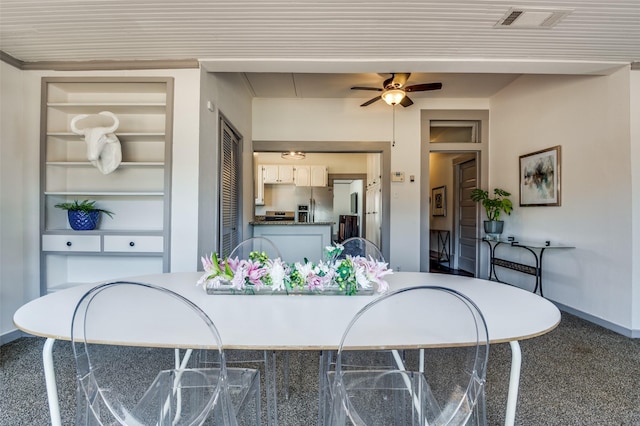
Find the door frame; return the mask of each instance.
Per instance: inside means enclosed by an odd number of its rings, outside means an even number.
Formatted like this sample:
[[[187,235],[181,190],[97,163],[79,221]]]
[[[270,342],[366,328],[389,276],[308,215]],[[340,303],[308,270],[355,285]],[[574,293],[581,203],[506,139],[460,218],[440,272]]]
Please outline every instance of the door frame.
[[[361,180],[363,189],[361,196],[362,197],[361,204],[364,207],[358,212],[358,216],[360,220],[360,235],[365,237],[366,233],[365,215],[363,211],[366,205],[366,191],[367,173],[332,173],[328,175],[328,185],[332,187],[335,180],[347,180],[351,179],[356,180]]]
[[[473,151],[477,153],[478,187],[482,187],[488,181],[489,109],[463,110],[437,110],[421,109],[420,179],[420,271],[427,273],[430,269],[430,219],[431,215],[430,204],[431,191],[430,176],[430,153],[463,153]],[[480,122],[479,143],[430,143],[430,124],[431,120],[455,120],[476,121]],[[475,276],[485,276],[488,271],[486,254],[480,250],[477,250]],[[480,228],[480,216],[478,212],[476,222],[476,228],[478,233]]]

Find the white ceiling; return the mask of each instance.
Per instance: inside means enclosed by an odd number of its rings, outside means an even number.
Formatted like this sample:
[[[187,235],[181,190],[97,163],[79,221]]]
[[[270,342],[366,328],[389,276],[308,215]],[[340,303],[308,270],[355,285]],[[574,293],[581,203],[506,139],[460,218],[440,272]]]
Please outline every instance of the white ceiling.
[[[217,72],[244,72],[257,97],[370,97],[371,93],[349,91],[351,85],[379,86],[389,72],[413,72],[408,84],[442,81],[444,88],[438,92],[426,92],[412,96],[481,96],[493,93],[520,73],[602,74],[640,60],[640,0],[517,0],[434,1],[414,0],[183,0],[0,0],[0,50],[23,63],[82,61],[157,61],[195,59],[207,70]],[[496,27],[514,8],[524,10],[523,14],[508,28]],[[561,19],[552,28],[541,28],[538,24],[552,11],[560,12]]]
[[[361,86],[377,88],[381,88],[385,79],[389,78],[392,74],[382,73],[330,73],[326,74],[312,73],[245,73],[248,84],[255,97],[262,98],[362,98],[363,101],[381,95],[377,92],[370,91],[350,90],[354,86]],[[519,74],[472,74],[450,73],[412,73],[405,86],[423,83],[441,82],[443,86],[442,90],[409,93],[411,99],[429,98],[484,98],[492,96],[516,78]]]

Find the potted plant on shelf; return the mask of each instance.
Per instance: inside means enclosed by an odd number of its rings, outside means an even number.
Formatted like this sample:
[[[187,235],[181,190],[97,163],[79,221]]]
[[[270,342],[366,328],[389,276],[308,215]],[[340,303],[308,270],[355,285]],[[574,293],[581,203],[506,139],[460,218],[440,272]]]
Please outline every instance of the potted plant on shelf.
[[[85,200],[81,202],[75,200],[72,202],[59,203],[53,206],[67,211],[68,218],[70,226],[74,230],[92,230],[96,228],[100,217],[101,213],[107,214],[109,217],[113,217],[113,213],[110,211],[96,207],[94,201]]]
[[[490,197],[489,192],[476,187],[471,193],[471,199],[475,202],[481,202],[486,211],[486,215],[488,220],[484,221],[484,231],[490,236],[496,238],[501,234],[503,230],[504,222],[500,220],[501,212],[505,212],[509,216],[513,208],[513,205],[510,199],[506,198],[512,194],[500,188],[495,188],[493,193],[494,197]]]

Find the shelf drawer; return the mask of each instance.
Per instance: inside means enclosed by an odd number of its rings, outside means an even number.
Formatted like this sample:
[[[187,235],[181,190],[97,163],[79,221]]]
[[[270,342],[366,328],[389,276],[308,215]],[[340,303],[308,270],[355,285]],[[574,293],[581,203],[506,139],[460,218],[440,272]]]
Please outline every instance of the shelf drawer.
[[[159,253],[163,252],[163,236],[140,236],[133,235],[129,236],[104,236],[104,252],[155,252]]]
[[[100,235],[42,235],[42,251],[90,252],[100,252]]]

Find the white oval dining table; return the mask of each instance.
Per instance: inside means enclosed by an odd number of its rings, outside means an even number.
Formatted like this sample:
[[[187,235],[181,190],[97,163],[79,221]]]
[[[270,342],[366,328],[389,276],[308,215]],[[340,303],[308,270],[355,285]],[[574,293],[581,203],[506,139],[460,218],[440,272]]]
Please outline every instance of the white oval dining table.
[[[181,272],[140,276],[123,279],[157,285],[174,291],[193,301],[211,317],[220,333],[224,349],[245,349],[271,351],[287,350],[337,350],[343,332],[352,317],[369,302],[379,295],[338,296],[332,295],[209,295],[195,284],[202,273],[196,272]],[[425,285],[448,287],[465,294],[475,302],[485,317],[491,344],[510,343],[512,358],[505,421],[506,425],[514,425],[522,357],[518,341],[536,337],[553,330],[560,322],[560,311],[553,303],[537,295],[519,288],[491,281],[453,275],[413,272],[396,272],[386,277],[391,290],[412,286]],[[52,356],[53,343],[57,340],[70,340],[71,320],[75,306],[84,293],[98,283],[87,283],[52,293],[29,302],[15,312],[14,321],[15,326],[26,333],[46,338],[43,353],[44,369],[52,426],[61,425],[59,406]],[[175,338],[160,329],[154,338],[158,345],[170,346]],[[273,409],[268,418],[270,424],[277,424],[275,397],[266,403]],[[127,336],[118,336],[119,343],[127,342]],[[371,345],[375,345],[376,336],[372,336]],[[190,330],[187,323],[182,330]],[[446,345],[448,340],[437,343]],[[456,336],[450,336],[452,342]]]

